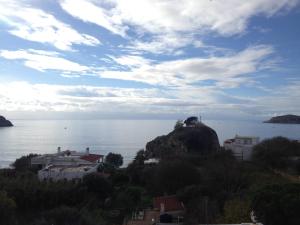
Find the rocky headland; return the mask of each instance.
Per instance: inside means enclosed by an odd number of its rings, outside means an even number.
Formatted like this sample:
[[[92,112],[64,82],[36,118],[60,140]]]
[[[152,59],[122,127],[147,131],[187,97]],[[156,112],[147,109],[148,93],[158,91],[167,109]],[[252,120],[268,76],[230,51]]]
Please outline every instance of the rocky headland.
[[[204,155],[218,151],[220,148],[220,146],[217,134],[213,129],[200,122],[196,124],[190,125],[183,125],[176,128],[173,131],[166,135],[160,136],[151,141],[147,143],[145,153],[147,158],[162,158],[167,157],[170,155],[177,155],[183,153],[188,153],[195,154]]]
[[[2,116],[0,116],[0,127],[12,127],[13,125],[11,122],[4,117]]]
[[[270,119],[266,121],[263,122],[265,123],[271,123],[288,124],[300,124],[300,116],[294,115],[281,115],[283,116],[279,116],[273,117]]]

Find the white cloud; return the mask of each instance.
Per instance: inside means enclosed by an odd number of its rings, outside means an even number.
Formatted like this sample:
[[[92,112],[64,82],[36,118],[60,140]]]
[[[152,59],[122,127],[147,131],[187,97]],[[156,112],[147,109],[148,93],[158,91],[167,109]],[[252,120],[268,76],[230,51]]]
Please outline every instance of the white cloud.
[[[32,111],[55,112],[89,112],[104,113],[108,114],[117,112],[120,117],[123,113],[132,114],[146,114],[151,115],[168,113],[187,114],[194,114],[200,111],[209,116],[210,112],[216,116],[232,115],[255,116],[268,116],[284,113],[300,113],[299,108],[298,100],[300,96],[300,83],[296,82],[284,87],[280,87],[272,93],[265,97],[245,98],[231,96],[215,89],[214,87],[203,87],[201,88],[185,87],[165,89],[153,88],[140,89],[130,88],[120,88],[102,87],[82,85],[60,85],[38,84],[31,84],[27,82],[0,83],[0,99],[1,103],[0,108],[1,111]]]
[[[232,87],[236,87],[252,80],[246,77],[264,68],[264,63],[268,63],[267,59],[274,51],[270,46],[252,46],[238,53],[221,57],[216,57],[200,58],[200,57],[161,62],[157,63],[157,62],[146,61],[141,63],[137,63],[138,67],[133,67],[128,71],[118,71],[110,70],[99,72],[100,77],[138,81],[155,85],[172,86],[184,86],[201,81],[210,80],[218,81],[217,85],[224,88]],[[119,58],[113,58],[116,62],[122,65],[122,62],[126,62],[130,61],[132,56],[123,56]]]
[[[167,91],[154,88],[146,89],[122,88],[101,87],[78,85],[73,86],[41,84],[32,84],[25,82],[14,82],[10,83],[0,83],[0,99],[1,101],[0,110],[19,111],[79,111],[77,110],[86,111],[114,112],[135,111],[152,113],[156,108],[160,108],[163,106],[171,106],[184,104],[190,107],[207,103],[211,98],[204,98],[200,101],[181,99],[175,90]],[[207,93],[203,91],[203,94],[208,95]],[[198,91],[199,95],[201,92],[199,89]]]
[[[129,50],[136,51],[148,52],[156,54],[160,54],[164,53],[171,54],[177,53],[174,51],[180,48],[186,47],[187,45],[195,43],[196,47],[200,47],[200,46],[201,41],[197,40],[199,41],[194,40],[194,37],[186,35],[168,34],[164,34],[166,35],[158,35],[154,37],[149,41],[133,40],[129,45],[125,46],[124,47],[124,48]],[[202,43],[201,47],[203,47]]]
[[[80,33],[74,29],[69,25],[62,22],[58,20],[52,15],[43,11],[40,9],[32,8],[25,4],[21,1],[9,0],[0,0],[1,7],[0,8],[0,20],[1,20],[8,24],[12,28],[8,31],[14,35],[27,40],[43,43],[50,44],[61,50],[72,50],[72,46],[75,44],[79,44],[93,46],[100,44],[100,41],[96,38],[90,35]]]
[[[231,88],[238,87],[243,84],[252,85],[256,82],[251,78],[251,74],[274,67],[274,61],[270,64],[270,57],[274,51],[272,47],[263,45],[250,47],[240,52],[233,54],[217,57],[214,56],[205,58],[199,57],[165,61],[150,60],[141,56],[133,55],[127,55],[117,56],[107,55],[111,65],[108,68],[95,65],[93,66],[82,65],[64,58],[58,53],[32,49],[12,51],[6,50],[0,50],[0,57],[12,60],[22,60],[25,66],[39,71],[56,70],[60,72],[64,77],[73,78],[88,74],[105,78],[133,81],[141,82],[153,85],[158,85],[168,87],[177,87],[192,86],[200,82],[207,81],[214,81],[213,86],[220,88]]]
[[[75,5],[73,1],[61,1],[61,5],[63,9],[71,15],[86,22],[93,23],[105,28],[116,34],[123,36],[125,36],[126,31],[128,28],[122,24],[121,18],[114,14],[114,11],[110,12],[101,7],[102,6],[106,5],[103,3],[107,3],[107,1],[99,1],[98,4],[101,6],[96,5],[95,5],[93,1],[77,0]]]
[[[14,51],[4,50],[0,50],[0,57],[1,57],[12,60],[22,60],[24,63],[24,65],[33,69],[43,72],[47,70],[57,70],[65,72],[84,72],[88,70],[89,68],[87,67],[63,58],[59,56],[59,53],[55,52],[44,51],[40,50],[35,50],[31,49],[29,50],[20,50]]]
[[[198,48],[203,48],[207,53],[225,50],[211,46],[206,46],[201,39],[213,33],[223,36],[230,36],[240,34],[247,30],[248,23],[252,17],[259,15],[270,17],[275,15],[282,11],[291,9],[299,3],[299,0],[252,0],[247,2],[239,0],[226,0],[225,2],[221,0],[148,0],[106,0],[102,1],[90,0],[77,0],[75,5],[73,0],[60,0],[61,8],[74,17],[86,22],[95,24],[104,28],[115,34],[125,37],[129,40],[129,44],[120,46],[127,50],[139,53],[148,52],[158,54],[166,53],[168,54],[181,55],[185,53],[181,48],[191,45]]]
[[[114,56],[109,56],[110,58],[120,65],[125,66],[131,68],[138,68],[148,66],[153,61],[148,59],[147,59],[140,56],[132,55],[127,55],[125,56],[116,57]]]
[[[276,87],[272,88],[269,92],[269,95],[261,97],[258,98],[255,106],[256,112],[267,117],[285,114],[300,114],[300,80],[294,80],[296,81],[292,81],[285,85],[281,85],[280,87]],[[263,110],[266,109],[268,110]]]
[[[232,35],[240,33],[244,31],[250,18],[256,15],[272,16],[282,10],[294,7],[300,1],[296,0],[252,0],[247,2],[238,0],[227,0],[226,2],[218,0],[175,0],[171,1],[167,0],[126,0],[128,1],[112,0],[99,1],[91,0],[77,0],[75,5],[73,0],[61,0],[61,5],[64,10],[73,16],[78,18],[84,21],[94,23],[107,29],[114,33],[123,35],[132,25],[137,32],[148,32],[154,34],[161,34],[179,32],[197,32],[214,31],[222,35]]]

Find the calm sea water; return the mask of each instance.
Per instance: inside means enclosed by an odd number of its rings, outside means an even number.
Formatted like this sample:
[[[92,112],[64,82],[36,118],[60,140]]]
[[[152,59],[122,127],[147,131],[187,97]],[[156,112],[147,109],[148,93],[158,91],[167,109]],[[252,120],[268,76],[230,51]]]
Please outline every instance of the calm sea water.
[[[52,153],[56,152],[57,147],[61,146],[63,150],[69,149],[71,150],[84,151],[86,147],[90,147],[91,152],[105,155],[109,152],[121,153],[126,164],[132,160],[138,150],[144,148],[147,142],[160,135],[168,134],[173,128],[176,121],[170,120],[15,120],[13,122],[15,126],[11,128],[0,128],[0,167],[6,167],[18,157],[32,153],[42,154],[43,153]],[[215,129],[218,135],[221,144],[225,139],[233,137],[237,134],[241,135],[258,136],[262,139],[275,136],[283,136],[294,139],[300,139],[300,125],[290,125],[268,124],[257,122],[207,120],[203,122]]]

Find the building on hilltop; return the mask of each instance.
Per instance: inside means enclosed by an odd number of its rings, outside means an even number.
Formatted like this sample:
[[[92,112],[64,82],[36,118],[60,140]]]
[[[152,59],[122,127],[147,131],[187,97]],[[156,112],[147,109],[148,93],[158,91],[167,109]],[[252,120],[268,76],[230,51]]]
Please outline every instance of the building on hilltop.
[[[199,123],[198,117],[195,117],[194,116],[187,118],[184,122],[185,126],[188,127],[193,127],[197,126],[200,122]]]
[[[257,144],[259,143],[259,137],[249,136],[240,136],[236,135],[235,138],[226,140],[225,139],[223,147],[224,145],[225,150],[231,150],[235,156],[236,157],[241,160],[249,160],[251,159],[252,151],[253,147]]]

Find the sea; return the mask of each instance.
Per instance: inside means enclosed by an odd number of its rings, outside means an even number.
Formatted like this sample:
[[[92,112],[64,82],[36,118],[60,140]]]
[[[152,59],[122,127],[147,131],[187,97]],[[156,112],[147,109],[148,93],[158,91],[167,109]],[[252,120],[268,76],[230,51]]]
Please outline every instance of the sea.
[[[51,153],[55,153],[60,146],[64,150],[69,150],[84,151],[88,146],[91,153],[107,155],[110,152],[119,153],[124,157],[124,166],[132,161],[137,151],[141,149],[145,148],[146,143],[158,136],[167,134],[172,131],[176,122],[175,120],[12,120],[15,126],[7,128],[0,128],[0,168],[9,167],[12,162],[17,158],[32,153],[38,154]],[[300,140],[300,125],[292,124],[275,124],[263,123],[260,121],[241,121],[219,120],[203,120],[204,123],[214,129],[217,133],[221,145],[224,140],[234,137],[235,135],[258,136],[261,140],[277,136],[283,136],[292,139]]]

